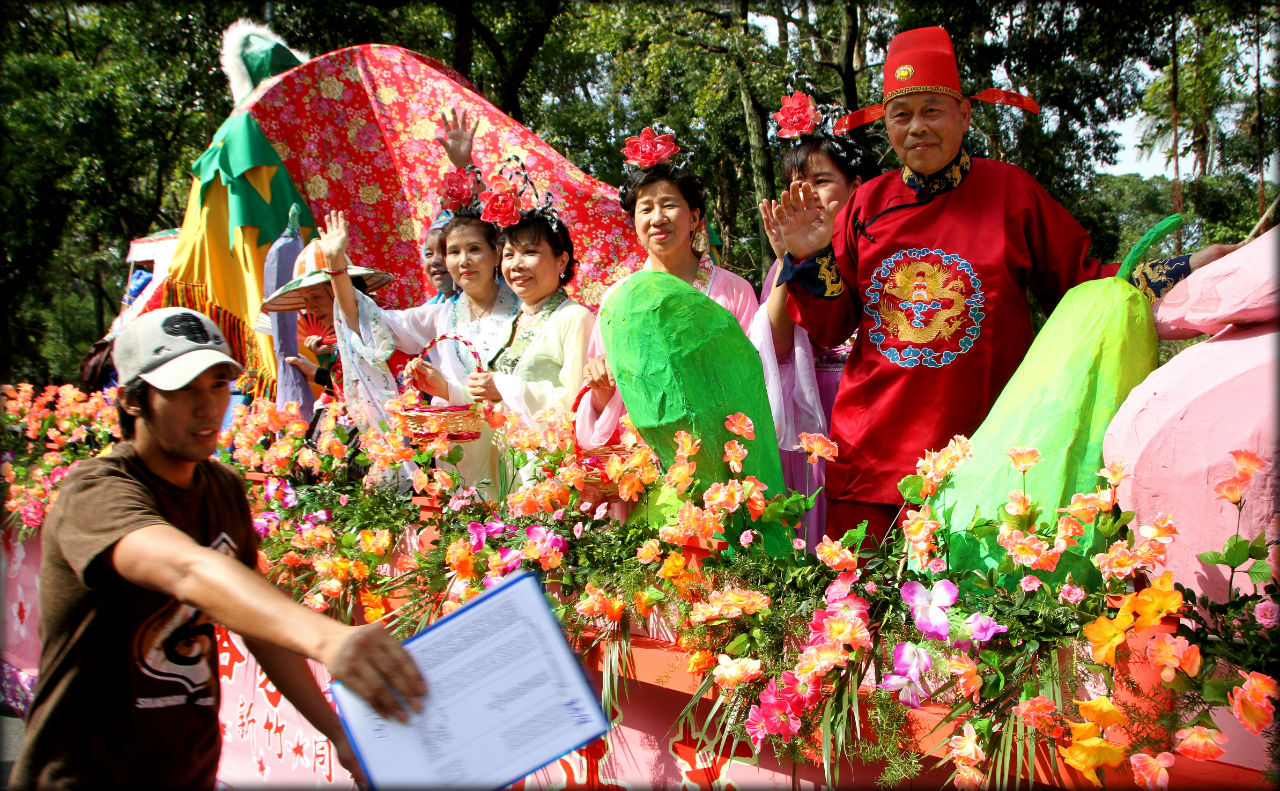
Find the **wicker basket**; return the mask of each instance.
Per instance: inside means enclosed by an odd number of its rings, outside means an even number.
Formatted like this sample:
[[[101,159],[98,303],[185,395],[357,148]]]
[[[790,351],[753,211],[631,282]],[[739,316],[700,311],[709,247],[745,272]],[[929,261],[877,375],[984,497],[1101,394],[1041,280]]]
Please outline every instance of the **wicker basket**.
[[[584,469],[584,490],[588,489],[601,495],[605,502],[620,502],[617,483],[606,479],[605,470],[609,459],[614,456],[627,457],[636,449],[619,443],[581,450],[577,455],[578,462]]]
[[[483,417],[473,405],[434,407],[430,406],[410,407],[404,409],[402,413],[414,440],[432,440],[444,435],[447,440],[454,442],[467,442],[477,440],[486,424]],[[425,357],[434,346],[441,341],[449,340],[457,342],[466,347],[475,360],[477,372],[484,372],[483,364],[473,345],[461,336],[446,334],[438,337],[426,346],[420,356]],[[439,430],[430,430],[437,422],[441,422]]]

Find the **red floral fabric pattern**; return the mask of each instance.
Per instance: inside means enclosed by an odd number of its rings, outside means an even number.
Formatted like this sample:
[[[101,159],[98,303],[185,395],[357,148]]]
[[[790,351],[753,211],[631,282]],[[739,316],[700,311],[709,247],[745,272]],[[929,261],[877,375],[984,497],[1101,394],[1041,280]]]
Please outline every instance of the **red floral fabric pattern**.
[[[607,286],[639,268],[645,259],[630,222],[618,203],[617,190],[586,175],[525,127],[509,118],[479,95],[448,76],[438,62],[399,47],[366,44],[322,55],[261,85],[240,110],[251,113],[276,150],[315,218],[334,208],[344,210],[352,224],[350,255],[355,263],[391,273],[395,281],[374,294],[379,304],[396,309],[420,305],[431,291],[423,279],[419,252],[432,219],[440,212],[446,173],[453,169],[435,138],[441,131],[439,112],[457,108],[480,120],[472,151],[481,172],[488,178],[512,153],[522,158],[539,193],[549,192],[573,239],[579,268],[567,291],[576,299],[594,309]]]

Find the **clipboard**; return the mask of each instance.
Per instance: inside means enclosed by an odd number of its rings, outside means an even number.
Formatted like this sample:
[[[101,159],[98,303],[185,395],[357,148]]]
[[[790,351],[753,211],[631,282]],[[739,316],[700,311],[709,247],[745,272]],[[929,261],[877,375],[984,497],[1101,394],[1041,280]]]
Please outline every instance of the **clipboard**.
[[[383,718],[338,680],[329,684],[338,715],[372,788],[502,788],[600,737],[610,728],[596,695],[552,612],[535,575],[519,572],[403,643],[428,682],[422,712],[412,714],[408,724]]]

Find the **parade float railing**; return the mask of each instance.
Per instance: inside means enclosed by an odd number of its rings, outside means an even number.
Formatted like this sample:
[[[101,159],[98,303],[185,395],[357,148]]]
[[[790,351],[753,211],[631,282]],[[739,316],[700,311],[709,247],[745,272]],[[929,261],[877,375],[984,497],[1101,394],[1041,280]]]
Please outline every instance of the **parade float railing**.
[[[631,513],[616,519],[619,505],[589,499],[568,418],[550,413],[536,429],[500,412],[488,414],[511,469],[525,472],[500,502],[487,501],[453,474],[427,464],[458,452],[445,439],[407,447],[397,422],[354,438],[340,405],[330,405],[310,439],[295,411],[261,401],[237,410],[220,452],[248,480],[264,572],[295,599],[348,623],[381,621],[407,637],[519,567],[542,572],[554,608],[591,667],[598,670],[605,710],[622,719],[611,738],[623,740],[649,690],[669,690],[680,703],[667,714],[673,749],[724,758],[722,767],[788,773],[833,785],[854,781],[949,780],[959,787],[1008,786],[1022,776],[1047,786],[1084,787],[1099,776],[1156,788],[1171,766],[1174,778],[1205,777],[1195,762],[1246,785],[1260,785],[1260,775],[1215,762],[1222,754],[1213,710],[1227,708],[1254,734],[1273,728],[1274,674],[1276,621],[1264,541],[1233,537],[1207,561],[1239,569],[1256,590],[1218,603],[1199,600],[1157,572],[1177,532],[1172,519],[1135,527],[1113,501],[1121,468],[1103,470],[1107,482],[1058,509],[1041,509],[1016,490],[991,519],[975,518],[967,530],[995,547],[991,569],[959,569],[951,562],[948,531],[936,518],[954,469],[969,453],[963,438],[921,460],[920,475],[905,480],[902,528],[878,545],[858,529],[807,554],[802,542],[780,558],[765,554],[751,526],[763,520],[798,521],[810,502],[786,491],[770,497],[752,480],[700,481],[691,463],[699,439],[683,436],[681,457],[665,471],[631,430],[605,472]],[[21,520],[33,495],[46,507],[57,489],[35,490],[18,473],[44,454],[37,435],[58,410],[18,391],[6,398],[7,477],[11,475],[8,555],[38,528]],[[1104,582],[1087,591],[1054,569],[1084,524],[1105,538],[1106,549],[1089,559]],[[1235,478],[1221,485],[1221,495],[1239,504],[1261,459],[1241,453]],[[728,416],[741,440],[725,456],[757,451],[740,416]],[[224,717],[249,717],[250,697],[226,696]],[[1034,454],[1016,448],[1011,463],[1033,476]],[[718,540],[730,519],[742,539],[733,547]],[[815,458],[831,451],[820,437],[804,440]],[[225,656],[244,655],[229,636]],[[256,695],[272,692],[256,675]]]

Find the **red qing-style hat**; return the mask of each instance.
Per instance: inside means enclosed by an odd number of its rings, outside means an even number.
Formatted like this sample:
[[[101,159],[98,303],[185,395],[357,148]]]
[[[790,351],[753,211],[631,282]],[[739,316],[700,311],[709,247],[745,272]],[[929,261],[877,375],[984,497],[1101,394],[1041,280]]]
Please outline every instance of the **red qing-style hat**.
[[[882,103],[858,110],[842,118],[835,126],[835,134],[842,134],[855,127],[870,123],[884,116],[884,104],[899,96],[919,92],[937,93],[963,100],[954,51],[949,34],[941,27],[916,28],[899,34],[890,41],[884,65]],[[1031,98],[1010,91],[989,89],[969,98],[986,102],[1016,106],[1033,113],[1039,113],[1038,104]]]

